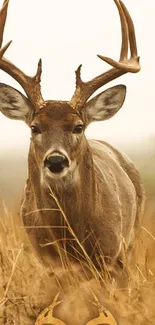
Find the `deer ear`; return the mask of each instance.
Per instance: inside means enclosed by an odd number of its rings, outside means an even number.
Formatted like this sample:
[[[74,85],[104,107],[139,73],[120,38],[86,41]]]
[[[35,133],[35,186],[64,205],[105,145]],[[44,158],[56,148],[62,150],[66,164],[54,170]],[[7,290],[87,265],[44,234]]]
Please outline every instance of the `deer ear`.
[[[33,112],[33,109],[27,97],[26,97],[18,91],[10,86],[0,83],[0,111],[7,117],[11,119],[22,120],[26,122],[29,119]]]
[[[85,112],[88,123],[95,121],[101,121],[106,120],[112,117],[121,107],[122,106],[125,99],[126,91],[126,87],[123,85],[119,85],[112,87],[101,93],[86,103],[85,109],[86,111]]]

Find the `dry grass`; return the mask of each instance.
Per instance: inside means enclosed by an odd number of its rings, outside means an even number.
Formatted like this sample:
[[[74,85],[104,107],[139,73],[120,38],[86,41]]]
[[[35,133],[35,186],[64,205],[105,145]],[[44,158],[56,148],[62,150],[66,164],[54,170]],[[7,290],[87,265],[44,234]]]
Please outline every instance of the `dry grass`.
[[[103,307],[104,306],[113,313],[119,325],[155,325],[155,310],[154,306],[155,296],[155,205],[154,197],[155,189],[155,180],[150,175],[149,179],[143,172],[144,180],[148,195],[148,199],[143,224],[138,241],[135,244],[135,252],[130,263],[126,261],[126,272],[117,270],[113,275],[106,270],[100,273],[92,266],[91,262],[83,250],[83,254],[89,267],[88,272],[81,263],[72,265],[68,260],[62,260],[62,267],[58,266],[54,260],[52,268],[46,268],[38,262],[29,243],[21,221],[18,215],[9,213],[3,203],[3,208],[4,212],[0,219],[0,325],[29,325],[34,324],[41,311],[52,303],[58,292],[60,292],[59,299],[63,302],[55,307],[54,312],[66,325],[86,325],[88,321],[99,315],[99,310],[94,304],[94,293]],[[58,208],[61,208],[58,202]]]
[[[17,216],[12,217],[6,209],[3,217],[0,221],[1,225],[0,232],[0,324],[30,325],[34,323],[40,312],[46,307],[50,305],[58,292],[60,292],[60,298],[64,301],[54,309],[56,313],[65,324],[69,325],[73,325],[73,313],[74,315],[74,325],[85,325],[91,319],[98,316],[98,309],[92,304],[94,292],[101,304],[107,307],[115,316],[120,325],[127,325],[131,324],[140,325],[155,324],[155,310],[154,306],[155,294],[155,263],[154,259],[155,243],[155,227],[153,223],[153,218],[155,211],[154,201],[150,201],[147,207],[142,229],[139,239],[136,246],[134,258],[127,266],[127,273],[122,271],[111,276],[108,271],[99,276],[94,274],[94,269],[90,269],[89,276],[84,272],[80,266],[68,264],[67,268],[61,267],[46,268],[38,262],[33,253],[26,237],[22,224]],[[91,278],[90,273],[93,274]]]

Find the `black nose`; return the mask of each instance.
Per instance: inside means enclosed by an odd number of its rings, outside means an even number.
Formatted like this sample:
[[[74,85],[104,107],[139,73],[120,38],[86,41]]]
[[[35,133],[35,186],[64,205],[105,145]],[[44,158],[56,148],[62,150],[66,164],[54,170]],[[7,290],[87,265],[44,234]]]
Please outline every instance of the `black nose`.
[[[69,167],[69,162],[67,158],[63,155],[59,153],[56,152],[51,155],[47,156],[45,160],[44,161],[44,167],[47,167],[51,172],[56,173],[60,173],[65,167]]]

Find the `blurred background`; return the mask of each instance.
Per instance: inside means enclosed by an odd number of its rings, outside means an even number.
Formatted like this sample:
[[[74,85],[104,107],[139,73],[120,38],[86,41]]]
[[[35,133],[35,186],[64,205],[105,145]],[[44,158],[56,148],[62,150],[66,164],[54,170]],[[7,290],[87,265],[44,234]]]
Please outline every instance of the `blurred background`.
[[[75,84],[75,71],[79,64],[83,63],[82,76],[84,81],[88,80],[109,69],[108,65],[97,58],[96,54],[106,55],[118,60],[121,46],[121,35],[119,15],[113,0],[81,0],[77,1],[73,0],[15,0],[10,0],[4,43],[12,39],[13,42],[7,52],[6,57],[17,65],[30,76],[35,74],[38,59],[41,57],[43,61],[42,90],[44,99],[69,100],[74,92]],[[142,68],[140,74],[128,74],[110,83],[106,88],[123,82],[127,87],[127,97],[122,109],[111,120],[91,124],[87,131],[87,138],[93,138],[104,139],[119,149],[124,151],[133,159],[141,173],[145,183],[150,204],[154,205],[155,183],[155,174],[154,170],[155,160],[155,119],[154,96],[155,91],[154,80],[155,69],[153,64],[155,55],[155,43],[153,35],[155,28],[155,0],[143,1],[139,0],[133,1],[123,0],[134,21],[140,58]],[[2,199],[10,209],[19,204],[23,186],[27,173],[27,157],[30,135],[28,127],[22,122],[9,120],[0,113],[0,195]],[[0,81],[14,87],[23,92],[20,86],[10,77],[0,70]]]

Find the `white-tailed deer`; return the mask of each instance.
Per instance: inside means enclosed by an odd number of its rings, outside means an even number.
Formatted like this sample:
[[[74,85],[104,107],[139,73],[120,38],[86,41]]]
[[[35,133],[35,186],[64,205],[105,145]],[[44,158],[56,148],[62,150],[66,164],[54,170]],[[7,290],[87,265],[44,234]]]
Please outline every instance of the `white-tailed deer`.
[[[39,62],[37,72],[34,77],[29,77],[13,64],[3,57],[10,43],[0,48],[0,68],[14,78],[23,88],[27,97],[8,85],[0,84],[0,109],[3,114],[12,119],[24,120],[31,129],[32,135],[28,160],[28,177],[21,208],[21,214],[32,244],[41,259],[45,262],[50,257],[56,256],[62,249],[79,260],[84,251],[96,263],[100,264],[100,258],[104,257],[107,262],[121,259],[124,243],[127,250],[132,242],[135,231],[139,228],[145,197],[143,186],[139,174],[131,161],[124,155],[105,142],[94,140],[88,141],[84,133],[87,126],[94,121],[101,121],[111,118],[122,106],[125,98],[126,88],[123,84],[111,88],[88,100],[97,89],[124,74],[128,72],[137,73],[140,68],[133,22],[125,6],[121,0],[114,0],[120,15],[122,34],[122,45],[119,63],[105,56],[99,56],[99,58],[111,65],[111,69],[87,82],[83,82],[81,78],[81,65],[76,72],[76,89],[71,101],[55,101],[51,100],[45,101],[42,96],[40,84],[42,68],[41,59]],[[9,0],[5,0],[0,15],[0,45],[2,45],[3,35]],[[128,59],[129,44],[131,55]]]

